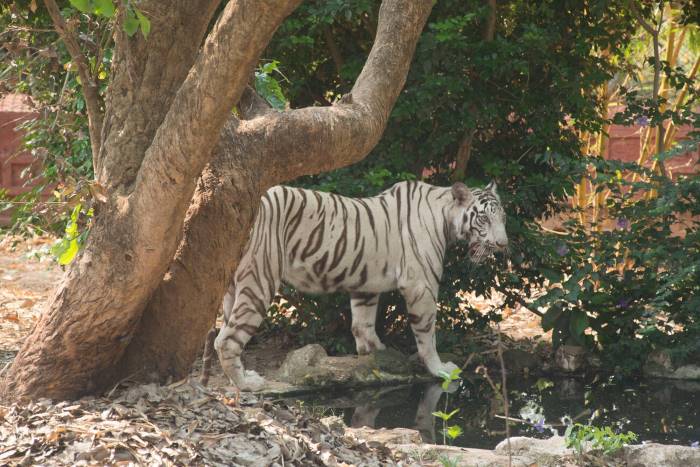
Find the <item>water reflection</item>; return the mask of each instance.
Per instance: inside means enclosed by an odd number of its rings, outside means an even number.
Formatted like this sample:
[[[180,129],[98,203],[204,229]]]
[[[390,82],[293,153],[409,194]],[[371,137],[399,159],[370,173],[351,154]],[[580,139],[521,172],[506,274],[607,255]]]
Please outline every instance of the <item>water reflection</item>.
[[[553,429],[563,433],[562,417],[577,418],[580,423],[591,421],[598,426],[610,425],[619,430],[631,430],[638,434],[640,441],[653,441],[665,443],[688,444],[700,438],[700,405],[695,402],[700,393],[700,382],[667,381],[663,380],[629,381],[595,378],[591,380],[572,378],[551,378],[553,386],[538,390],[537,378],[520,379],[509,382],[512,417],[535,409]],[[429,384],[317,395],[306,399],[308,405],[326,407],[343,416],[349,426],[402,427],[417,429],[427,442],[442,442],[442,422],[433,416],[432,412],[445,409],[445,396],[439,384]],[[503,414],[502,402],[484,381],[475,378],[466,380],[449,396],[448,411],[459,408],[459,412],[449,423],[461,425],[465,433],[454,443],[462,446],[492,448],[505,436],[504,420],[495,416]],[[539,433],[533,425],[515,424],[510,427],[513,435],[548,437],[551,433]]]

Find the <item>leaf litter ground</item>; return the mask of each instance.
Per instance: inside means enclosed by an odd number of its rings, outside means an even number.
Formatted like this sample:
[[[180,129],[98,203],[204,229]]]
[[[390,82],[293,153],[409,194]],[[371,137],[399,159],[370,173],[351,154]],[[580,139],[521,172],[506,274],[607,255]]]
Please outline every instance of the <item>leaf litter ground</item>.
[[[85,398],[72,402],[53,403],[49,400],[41,400],[20,406],[0,407],[0,465],[209,465],[216,466],[239,465],[253,466],[286,465],[401,465],[400,457],[380,444],[367,442],[345,434],[343,425],[328,424],[296,408],[260,400],[248,395],[240,401],[231,393],[205,388],[193,381],[183,381],[166,386],[151,385],[134,385],[120,388],[105,397]]]

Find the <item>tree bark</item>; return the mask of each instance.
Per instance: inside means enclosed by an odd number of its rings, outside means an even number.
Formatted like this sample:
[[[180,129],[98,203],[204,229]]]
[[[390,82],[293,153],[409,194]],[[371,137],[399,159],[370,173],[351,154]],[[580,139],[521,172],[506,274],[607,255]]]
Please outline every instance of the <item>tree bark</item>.
[[[176,251],[186,210],[194,192],[195,182],[210,157],[217,138],[231,110],[240,97],[259,56],[277,27],[300,0],[278,0],[266,2],[241,0],[228,3],[198,54],[193,65],[180,85],[144,154],[139,166],[130,189],[113,185],[108,201],[99,208],[85,249],[71,266],[50,303],[7,372],[0,388],[0,397],[21,399],[41,397],[69,398],[93,391],[105,371],[115,365],[129,342],[149,298],[161,281]],[[130,38],[117,42],[117,78],[130,77],[131,85],[124,88],[127,95],[147,73],[136,73],[129,60],[130,54],[122,44],[130,44]],[[128,160],[128,145],[119,145],[108,137],[103,142],[105,153],[112,160]],[[130,114],[119,105],[125,98],[118,87],[111,90],[107,100],[115,116]],[[122,175],[122,168],[105,163],[104,175],[109,181]],[[145,71],[155,64],[167,68],[162,56],[142,61]],[[108,133],[123,133],[123,128],[111,126]]]
[[[152,376],[160,380],[185,377],[201,349],[207,331],[214,323],[230,275],[234,271],[248,237],[261,194],[269,187],[303,175],[314,174],[351,164],[365,157],[381,137],[394,104],[404,84],[417,41],[432,7],[432,0],[385,0],[380,8],[377,35],[366,63],[351,92],[342,103],[326,107],[312,107],[281,112],[256,110],[249,112],[248,119],[226,126],[214,161],[204,173],[185,223],[184,235],[176,256],[165,279],[153,295],[134,338],[111,379],[134,375]],[[247,104],[238,106],[242,110],[249,108]]]
[[[473,145],[473,140],[476,134],[476,129],[467,129],[461,141],[455,157],[455,167],[451,179],[454,181],[462,181],[466,175],[466,170],[471,157],[471,153]]]

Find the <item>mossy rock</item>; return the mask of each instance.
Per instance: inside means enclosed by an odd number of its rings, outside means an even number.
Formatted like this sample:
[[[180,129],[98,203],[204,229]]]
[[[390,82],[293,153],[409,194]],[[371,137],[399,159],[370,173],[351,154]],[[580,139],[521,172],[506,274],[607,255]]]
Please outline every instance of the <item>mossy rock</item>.
[[[342,376],[346,375],[337,375],[332,369],[321,367],[310,367],[306,373],[297,377],[292,383],[302,386],[310,386],[317,387],[338,385],[344,383],[348,378]]]
[[[374,351],[370,356],[368,363],[371,368],[393,374],[413,374],[413,367],[409,359],[409,357],[395,349],[387,348],[388,349]]]

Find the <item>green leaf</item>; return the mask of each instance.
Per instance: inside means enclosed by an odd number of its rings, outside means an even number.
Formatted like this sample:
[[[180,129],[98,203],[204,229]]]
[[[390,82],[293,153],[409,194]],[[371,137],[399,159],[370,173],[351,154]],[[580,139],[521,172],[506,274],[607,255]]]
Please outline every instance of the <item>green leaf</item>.
[[[445,421],[449,420],[451,417],[459,411],[459,409],[456,409],[449,413],[449,414],[442,411],[432,412],[432,415],[441,419]]]
[[[94,13],[108,18],[112,18],[115,12],[115,8],[112,0],[94,0]]]
[[[558,272],[552,269],[544,267],[540,267],[539,271],[542,275],[544,277],[552,284],[559,282],[561,279],[561,274]]]
[[[452,441],[463,433],[463,431],[460,426],[456,425],[455,425],[448,427],[446,434]]]
[[[449,388],[451,381],[448,379],[444,379],[441,385],[442,390],[446,392],[450,389]]]
[[[91,7],[90,3],[92,3],[88,0],[70,0],[70,4],[74,7],[80,11],[84,13],[90,13],[91,11]]]
[[[58,258],[62,255],[68,250],[70,242],[66,239],[62,238],[54,244],[51,248],[51,253],[54,257]]]
[[[149,19],[138,9],[134,9],[135,13],[140,25],[141,31],[144,37],[147,38],[150,32],[151,28],[151,24]]]
[[[545,378],[539,378],[534,385],[537,389],[538,391],[542,391],[551,387],[554,387],[554,383],[552,381]]]
[[[553,328],[557,320],[562,314],[563,311],[560,305],[554,304],[547,311],[542,318],[541,324],[544,331],[547,332]]]
[[[590,298],[589,300],[592,305],[601,305],[605,303],[609,300],[609,296],[607,294],[600,292],[595,292]]]
[[[58,263],[61,265],[66,265],[71,263],[76,256],[79,250],[79,246],[77,240],[78,239],[72,239],[68,244],[67,248],[58,256]]]
[[[130,38],[135,34],[138,29],[140,25],[139,21],[136,17],[133,12],[129,10],[124,21],[123,29]]]
[[[569,325],[571,335],[577,337],[582,335],[589,324],[588,319],[586,313],[580,310],[576,310],[572,313]]]
[[[265,64],[260,67],[260,70],[255,72],[255,89],[272,107],[278,110],[284,110],[288,102],[282,91],[281,87],[278,81],[270,75],[272,72],[277,70],[277,62],[273,61]]]
[[[78,220],[80,213],[81,205],[79,204],[74,207],[71,213],[70,219],[65,228],[65,236],[51,248],[51,252],[57,258],[59,265],[66,265],[71,263],[78,253],[80,248],[78,240]]]

